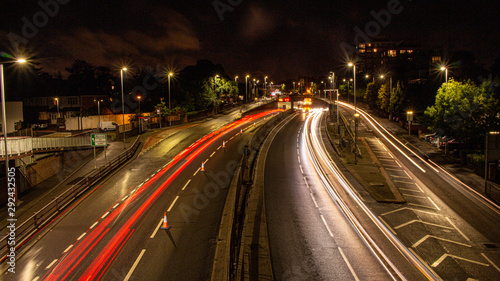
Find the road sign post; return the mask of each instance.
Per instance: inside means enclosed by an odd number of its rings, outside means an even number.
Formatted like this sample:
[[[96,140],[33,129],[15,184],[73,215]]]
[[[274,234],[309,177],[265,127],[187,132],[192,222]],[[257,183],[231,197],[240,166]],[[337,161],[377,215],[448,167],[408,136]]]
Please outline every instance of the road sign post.
[[[94,157],[95,169],[97,169],[96,154],[96,147],[104,147],[105,158],[105,162],[107,162],[106,156],[107,138],[107,134],[91,134],[91,146],[93,147],[94,153]]]

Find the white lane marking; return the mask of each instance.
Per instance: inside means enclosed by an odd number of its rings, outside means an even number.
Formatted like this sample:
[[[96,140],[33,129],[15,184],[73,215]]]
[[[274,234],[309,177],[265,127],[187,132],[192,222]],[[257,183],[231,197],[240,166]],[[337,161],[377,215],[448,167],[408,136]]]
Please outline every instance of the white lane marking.
[[[428,222],[427,222],[420,220],[413,220],[408,222],[407,222],[395,227],[394,228],[394,229],[398,229],[409,225],[416,222],[424,224],[438,227],[448,229],[453,229],[453,228],[441,225]]]
[[[417,183],[414,183],[421,192],[424,193],[424,192],[421,188]]]
[[[144,254],[146,250],[144,249],[143,249],[137,258],[133,265],[124,279],[124,281],[128,281],[132,275],[139,262]]]
[[[415,195],[407,194],[402,194],[405,196],[417,198],[424,199],[428,198],[429,197]],[[400,189],[402,189],[401,187]]]
[[[182,189],[183,190],[185,190],[187,186],[188,186],[191,181],[191,180],[192,179],[188,180]]]
[[[303,177],[305,183],[308,188],[310,188],[310,187],[307,181],[306,177]]]
[[[460,230],[455,225],[447,216],[446,218],[448,221],[453,227],[458,232],[468,241],[470,242],[471,240]]]
[[[319,208],[315,199],[312,193],[310,193],[310,195],[313,201],[315,206],[317,207],[315,208]]]
[[[117,207],[118,205],[119,207],[119,203],[116,204],[112,207],[113,209]]]
[[[213,154],[214,156],[216,152],[215,151],[209,156],[212,157],[213,157]]]
[[[97,221],[89,228],[92,229],[98,224],[98,221]]]
[[[193,176],[196,176],[199,171],[200,171],[201,167],[199,167],[195,173],[194,172]]]
[[[50,269],[57,261],[59,259],[56,259],[52,261],[46,268],[46,269]]]
[[[160,169],[158,169],[157,172],[158,173],[162,170]]]
[[[160,218],[160,221],[154,231],[150,237],[152,239],[154,238],[161,225],[163,221],[163,217],[161,220]]]
[[[40,277],[38,276],[31,281],[38,281]]]
[[[303,170],[302,165],[299,165],[302,175],[304,173]]]
[[[167,212],[170,212],[173,207],[178,199],[179,199],[179,196],[177,196],[172,203],[168,209]]]
[[[407,176],[411,179],[413,178],[408,174],[406,170],[403,170]]]
[[[455,241],[431,235],[426,235],[414,244],[411,246],[414,248],[418,247],[421,244],[426,240],[429,238],[434,238],[434,239],[443,241],[460,245],[466,247],[472,247],[472,246],[468,244],[462,243]]]
[[[496,270],[500,272],[500,268],[495,264],[483,253],[480,254],[493,266]]]
[[[109,215],[110,212],[109,211],[105,213],[101,218],[102,219],[103,219],[108,215]]]
[[[408,205],[414,206],[416,207],[425,208],[429,209],[436,210],[435,207],[423,205],[414,203],[408,203]]]
[[[220,150],[222,146],[222,145],[218,147],[217,150]]]
[[[297,149],[297,154],[301,154],[299,152],[299,149]]]
[[[79,237],[78,236],[77,241],[81,240],[86,234],[86,232],[84,233]]]
[[[333,239],[334,236],[329,227],[323,215],[320,215],[323,222],[326,227],[329,234]]]
[[[427,197],[435,207],[437,209],[440,211],[441,211],[441,210],[435,202],[429,197]]]
[[[73,246],[73,244],[69,246],[63,251],[63,254],[69,251]]]
[[[440,266],[438,265],[448,257],[452,257],[452,258],[466,261],[472,263],[485,266],[489,266],[489,264],[486,264],[472,260],[457,256],[453,255],[445,254],[443,254],[439,259],[434,262],[431,266],[435,268],[435,267]]]
[[[347,265],[351,272],[355,280],[358,281],[360,280],[356,274],[348,260],[340,247],[338,249]]]
[[[207,159],[202,163],[206,164],[207,163],[209,159]]]
[[[121,200],[123,201],[128,198],[128,194],[127,196],[126,196]]]

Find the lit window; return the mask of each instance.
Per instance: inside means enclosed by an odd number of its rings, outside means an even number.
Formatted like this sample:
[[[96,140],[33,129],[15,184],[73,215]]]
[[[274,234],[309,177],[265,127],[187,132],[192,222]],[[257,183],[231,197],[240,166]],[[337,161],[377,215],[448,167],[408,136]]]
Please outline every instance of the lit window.
[[[400,50],[400,54],[405,54],[406,52],[406,50]]]
[[[376,47],[374,50],[373,48],[373,52],[377,52],[377,51]]]
[[[391,57],[396,57],[397,55],[397,51],[395,50],[388,50],[388,56]]]
[[[406,51],[410,54],[413,53],[413,50],[408,50]]]
[[[371,47],[371,44],[369,42],[368,47]]]
[[[360,47],[361,48],[365,48],[365,44],[360,44],[359,48]]]
[[[441,57],[439,56],[433,56],[432,59],[432,63],[437,63],[441,61]]]
[[[360,52],[361,53],[365,53],[365,49],[361,49]]]

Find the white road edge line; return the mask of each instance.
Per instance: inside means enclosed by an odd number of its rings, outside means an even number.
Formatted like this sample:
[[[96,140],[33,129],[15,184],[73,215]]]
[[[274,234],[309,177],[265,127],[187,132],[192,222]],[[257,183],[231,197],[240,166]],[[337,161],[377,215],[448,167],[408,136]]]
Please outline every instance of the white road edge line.
[[[312,193],[310,193],[310,195],[313,201],[315,206],[317,207],[315,208],[319,208],[315,199]]]
[[[320,215],[323,222],[326,227],[329,234],[333,239],[334,236],[329,227],[323,215]]]
[[[182,189],[183,190],[185,190],[187,186],[188,186],[191,181],[191,180],[192,179],[188,180]]]
[[[430,200],[428,201],[432,201],[431,202],[439,211],[441,211],[441,210],[435,202],[429,197],[426,197]]]
[[[455,225],[449,218],[450,217],[446,217],[446,218],[448,221],[453,227],[458,232],[468,241],[471,242],[471,240],[460,230]]]
[[[163,217],[161,220],[160,218],[160,221],[154,231],[150,237],[152,239],[154,238],[161,225],[163,221]]]
[[[178,199],[179,199],[179,196],[176,196],[176,197],[168,209],[167,212],[170,212],[173,207]]]
[[[38,281],[40,277],[38,276],[36,277],[31,281]]]
[[[56,259],[52,261],[46,268],[46,270],[50,269],[58,260],[59,259]]]
[[[212,157],[213,157],[213,154],[214,156],[216,152],[215,151],[209,156]]]
[[[92,229],[98,224],[98,221],[97,221],[89,228]]]
[[[137,258],[133,265],[129,271],[127,275],[124,279],[124,281],[128,281],[132,275],[139,262],[144,254],[146,250],[144,249],[143,249]]]
[[[116,204],[112,207],[113,209],[117,207],[118,205],[119,207],[119,203]]]
[[[351,272],[355,280],[358,281],[360,280],[356,274],[349,261],[348,260],[340,247],[338,247],[338,249],[347,265]]]
[[[302,175],[304,173],[303,170],[302,165],[299,165]]]

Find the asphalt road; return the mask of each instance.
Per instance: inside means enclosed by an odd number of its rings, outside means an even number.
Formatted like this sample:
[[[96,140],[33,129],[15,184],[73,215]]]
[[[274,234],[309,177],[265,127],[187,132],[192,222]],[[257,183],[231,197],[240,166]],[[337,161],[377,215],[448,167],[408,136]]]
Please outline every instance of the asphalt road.
[[[299,114],[280,130],[274,139],[267,155],[265,173],[265,204],[273,269],[276,280],[392,280],[391,276],[358,235],[323,185],[308,156],[303,137],[303,128],[307,114]],[[392,251],[398,256],[397,251]]]
[[[248,137],[248,133],[239,134],[240,128],[232,128],[221,138],[213,142],[209,140],[199,144],[198,148],[185,150],[190,145],[208,133],[235,119],[239,111],[232,113],[179,132],[135,160],[109,178],[52,223],[31,241],[30,250],[16,262],[17,274],[5,274],[5,280],[81,280],[166,280],[200,280],[208,278],[211,270],[213,250],[227,187],[236,166],[235,161],[241,157],[237,146]],[[165,231],[157,231],[160,220],[166,211],[168,215],[173,242]],[[198,171],[202,163],[208,159],[205,172]],[[228,140],[232,137],[225,149],[220,148],[223,139]],[[175,165],[164,166],[174,159]],[[178,155],[183,153],[184,157],[177,159]],[[249,130],[257,128],[252,126]]]
[[[382,164],[390,177],[405,199],[407,203],[399,205],[382,204],[367,200],[369,206],[400,240],[444,280],[468,280],[466,279],[493,280],[498,279],[500,260],[500,215],[498,209],[483,203],[482,200],[455,181],[442,170],[426,161],[425,156],[417,152],[418,157],[412,153],[402,144],[395,140],[375,122],[368,122],[366,116],[362,115],[363,120],[360,128],[359,135],[365,138],[370,147]],[[347,110],[343,107],[343,112],[347,115],[348,119],[352,119],[352,110]]]

